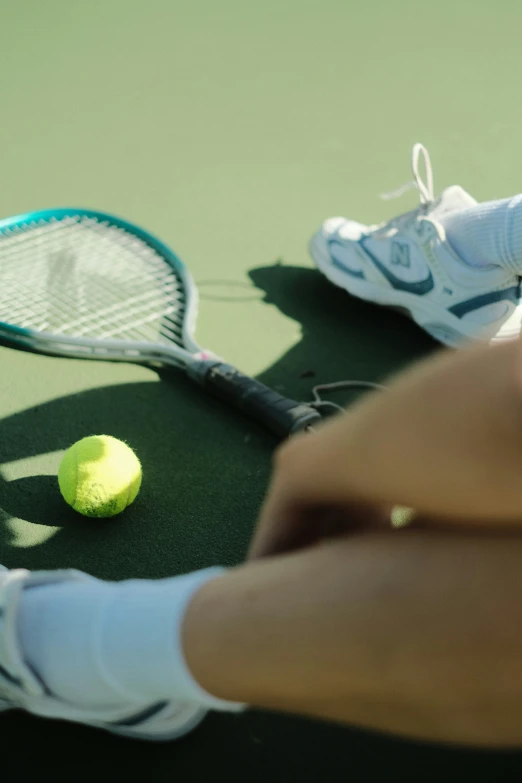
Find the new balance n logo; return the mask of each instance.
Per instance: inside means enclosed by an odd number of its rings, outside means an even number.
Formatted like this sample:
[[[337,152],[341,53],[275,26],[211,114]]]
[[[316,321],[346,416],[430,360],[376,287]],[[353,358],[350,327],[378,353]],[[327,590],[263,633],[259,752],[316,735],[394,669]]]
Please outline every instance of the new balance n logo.
[[[409,245],[401,243],[396,241],[397,242],[392,242],[391,249],[391,264],[408,268],[411,266],[410,255],[410,249]]]

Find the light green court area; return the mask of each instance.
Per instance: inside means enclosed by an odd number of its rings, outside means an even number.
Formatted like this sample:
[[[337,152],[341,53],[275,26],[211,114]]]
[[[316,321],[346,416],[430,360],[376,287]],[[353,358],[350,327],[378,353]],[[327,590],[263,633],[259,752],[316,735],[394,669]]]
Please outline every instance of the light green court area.
[[[307,240],[326,216],[342,214],[374,223],[415,205],[414,192],[391,204],[378,197],[409,179],[409,148],[419,140],[432,152],[436,189],[458,182],[480,200],[507,196],[522,189],[519,160],[522,120],[520,94],[522,5],[514,0],[372,0],[357,3],[346,0],[147,0],[92,0],[89,4],[51,0],[4,4],[0,26],[1,217],[50,206],[75,205],[114,212],[151,230],[174,248],[191,269],[202,293],[197,340],[246,371],[296,399],[310,400],[312,385],[353,378],[380,380],[433,348],[433,343],[403,317],[354,300],[322,280],[307,257]],[[78,567],[104,578],[161,577],[216,563],[235,565],[243,559],[268,479],[275,440],[263,430],[202,393],[176,372],[161,374],[146,368],[45,358],[0,347],[0,563],[31,568]],[[10,715],[1,716],[4,780],[67,780],[90,776],[102,779],[319,783],[392,779],[453,780],[476,776],[495,781],[519,779],[522,767],[518,754],[490,754],[423,746],[349,729],[252,711],[241,718],[213,714],[190,738],[163,746],[134,743],[81,727]],[[75,440],[92,433],[107,433],[130,443],[143,463],[144,479],[139,498],[122,516],[105,522],[82,520],[60,498],[55,475],[64,450]]]

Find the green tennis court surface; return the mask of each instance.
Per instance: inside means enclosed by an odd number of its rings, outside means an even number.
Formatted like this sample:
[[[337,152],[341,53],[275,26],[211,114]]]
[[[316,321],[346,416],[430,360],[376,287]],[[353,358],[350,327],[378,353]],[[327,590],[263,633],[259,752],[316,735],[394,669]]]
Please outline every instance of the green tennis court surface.
[[[458,181],[479,199],[507,196],[521,189],[517,163],[522,127],[519,77],[521,5],[514,2],[349,2],[293,0],[199,2],[112,0],[79,4],[52,0],[39,4],[13,4],[1,13],[0,40],[3,145],[0,216],[66,203],[107,210],[144,225],[173,246],[192,271],[201,293],[198,340],[247,372],[296,399],[310,399],[312,385],[353,378],[378,380],[431,349],[434,345],[402,317],[353,300],[327,284],[312,268],[306,252],[307,240],[323,218],[341,212],[371,223],[413,206],[415,194],[389,205],[377,198],[409,178],[408,157],[412,142],[423,141],[433,156],[436,189]],[[208,397],[177,373],[41,357],[0,347],[0,563],[31,568],[78,567],[103,578],[162,577],[215,563],[234,564],[243,559],[266,485],[275,441],[263,430]],[[241,717],[212,714],[197,732],[176,744],[152,745],[124,740],[82,727],[42,721],[20,714],[1,716],[3,780],[96,778],[202,781],[371,781],[415,775],[423,780],[478,776],[497,781],[520,777],[521,756],[435,748],[298,719],[253,712]],[[128,441],[143,460],[144,484],[138,501],[121,517],[109,522],[86,522],[65,508],[54,477],[64,449],[84,435],[103,432]]]

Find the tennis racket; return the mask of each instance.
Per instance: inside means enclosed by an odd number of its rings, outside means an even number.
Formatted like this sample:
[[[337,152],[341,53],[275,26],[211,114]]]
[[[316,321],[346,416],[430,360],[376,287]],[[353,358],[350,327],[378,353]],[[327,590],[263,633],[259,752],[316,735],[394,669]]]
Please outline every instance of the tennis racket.
[[[151,234],[129,222],[102,212],[71,208],[61,208],[34,212],[0,220],[0,339],[9,346],[57,356],[179,367],[201,386],[257,420],[281,437],[309,428],[322,417],[312,406],[289,399],[242,373],[210,351],[202,349],[194,339],[199,294],[189,271],[172,250]]]

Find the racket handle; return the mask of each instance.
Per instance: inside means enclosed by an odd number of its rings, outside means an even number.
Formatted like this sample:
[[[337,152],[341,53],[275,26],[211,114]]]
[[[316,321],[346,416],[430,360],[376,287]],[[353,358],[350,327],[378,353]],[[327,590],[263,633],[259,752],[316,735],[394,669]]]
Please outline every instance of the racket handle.
[[[222,362],[212,363],[202,361],[190,367],[189,374],[202,385],[220,398],[232,404],[245,413],[257,419],[278,436],[285,437],[308,428],[321,420],[321,416],[314,408],[283,396],[258,381],[248,377],[232,366]]]

